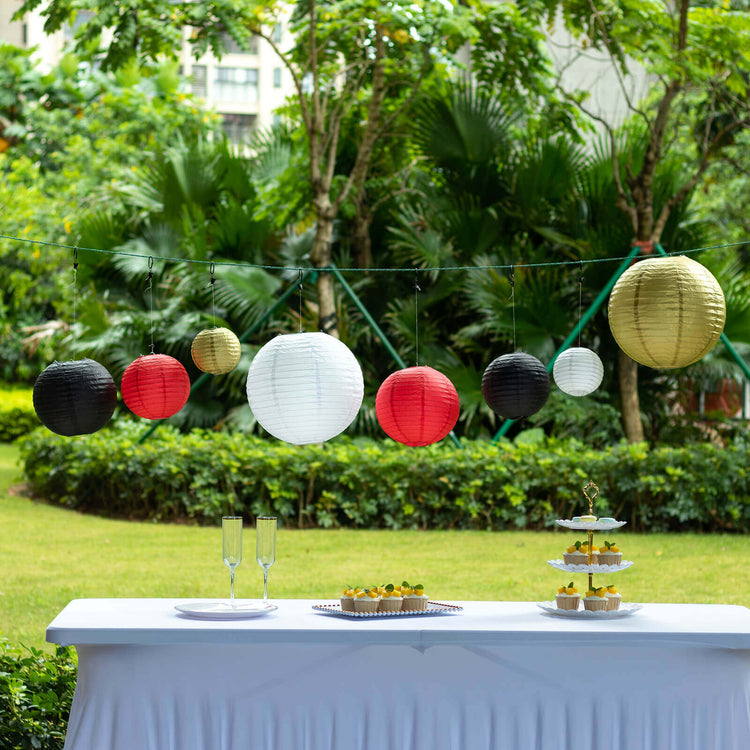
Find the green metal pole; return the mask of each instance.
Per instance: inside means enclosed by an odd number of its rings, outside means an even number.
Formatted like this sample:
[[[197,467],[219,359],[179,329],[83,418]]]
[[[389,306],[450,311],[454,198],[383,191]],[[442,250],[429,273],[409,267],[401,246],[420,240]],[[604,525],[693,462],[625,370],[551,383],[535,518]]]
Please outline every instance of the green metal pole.
[[[238,338],[241,343],[245,342],[254,332],[258,330],[295,291],[301,283],[311,275],[313,282],[317,276],[317,271],[310,270],[306,270],[279,298],[267,311],[263,316]],[[153,433],[162,422],[167,420],[156,420],[149,428],[138,440],[138,444],[145,442]],[[190,389],[190,394],[197,390],[210,377],[210,373],[204,373],[195,380]]]
[[[399,355],[386,336],[354,291],[334,264],[330,264],[325,270],[329,270],[339,282],[347,293],[372,329],[376,334],[390,354],[401,368],[406,368],[407,366],[403,359]],[[449,436],[456,447],[462,448],[460,441],[452,429]]]
[[[631,263],[633,258],[640,253],[640,247],[635,246],[613,275],[587,310],[569,335],[546,366],[548,372],[552,371],[556,358],[574,342],[579,333],[588,322],[596,313],[619,278]],[[503,423],[491,442],[496,442],[500,437],[504,436],[516,420],[506,419]]]

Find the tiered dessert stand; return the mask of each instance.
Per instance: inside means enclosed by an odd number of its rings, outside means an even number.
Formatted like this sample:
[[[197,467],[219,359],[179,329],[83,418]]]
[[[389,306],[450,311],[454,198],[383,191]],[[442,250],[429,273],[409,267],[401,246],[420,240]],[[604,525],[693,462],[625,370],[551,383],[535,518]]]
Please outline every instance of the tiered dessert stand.
[[[627,523],[613,519],[603,519],[594,521],[559,519],[555,523],[565,528],[587,532],[588,550],[588,557],[587,564],[567,564],[561,559],[548,561],[549,565],[559,570],[572,573],[588,573],[588,588],[593,589],[593,574],[612,573],[627,569],[633,565],[633,561],[623,560],[618,564],[612,565],[592,563],[593,538],[595,531],[604,531],[616,529],[621,527]],[[640,609],[642,605],[626,603],[621,605],[619,609],[607,611],[569,610],[558,609],[554,601],[538,604],[541,608],[550,614],[567,617],[601,618],[606,619],[627,616]],[[592,517],[594,501],[599,493],[599,488],[592,480],[583,489],[583,493],[588,503],[588,513]]]

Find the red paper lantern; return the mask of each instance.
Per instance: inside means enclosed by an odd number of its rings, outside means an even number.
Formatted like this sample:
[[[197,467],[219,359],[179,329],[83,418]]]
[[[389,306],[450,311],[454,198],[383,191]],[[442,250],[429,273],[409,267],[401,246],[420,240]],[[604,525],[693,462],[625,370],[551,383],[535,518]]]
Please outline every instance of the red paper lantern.
[[[165,419],[177,413],[186,404],[190,391],[190,379],[185,369],[180,362],[172,357],[161,354],[150,354],[139,357],[128,366],[122,377],[121,388],[123,400],[130,410],[137,415],[149,419]]]
[[[430,367],[421,366],[402,369],[392,374],[381,384],[376,397],[376,416],[383,430],[393,439],[408,446],[425,446],[439,441],[446,437],[456,424],[460,409],[458,396],[455,387],[446,376]]]

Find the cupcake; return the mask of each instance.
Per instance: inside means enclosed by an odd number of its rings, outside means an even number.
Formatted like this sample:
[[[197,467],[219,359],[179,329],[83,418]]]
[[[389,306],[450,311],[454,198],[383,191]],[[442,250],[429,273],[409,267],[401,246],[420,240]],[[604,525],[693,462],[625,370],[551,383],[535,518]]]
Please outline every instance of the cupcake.
[[[402,606],[402,611],[422,611],[427,609],[428,598],[424,591],[422,584],[417,584],[412,589],[406,581],[401,584]]]
[[[568,565],[584,565],[589,564],[588,555],[588,543],[577,541],[574,544],[567,548],[563,556],[564,563]],[[591,564],[596,564],[598,561],[598,548],[592,545],[592,557]]]
[[[597,521],[597,517],[594,515],[589,515],[583,515],[580,517],[580,521],[584,523],[593,523]]]
[[[610,542],[605,540],[602,547],[599,551],[599,564],[608,565],[620,565],[622,558],[622,554],[614,542]]]
[[[615,586],[607,586],[605,598],[606,600],[606,610],[609,611],[618,610],[621,602],[621,596],[618,592]]]
[[[351,612],[355,611],[354,604],[355,596],[359,589],[348,587],[343,592],[340,598],[340,602],[341,610]]]
[[[400,588],[397,591],[393,584],[389,584],[385,586],[380,599],[378,611],[385,612],[394,612],[401,611],[403,601]]]
[[[380,600],[380,596],[376,589],[363,589],[355,595],[354,602],[354,608],[355,612],[368,613],[372,613],[377,612]]]
[[[605,611],[607,606],[606,595],[606,587],[599,587],[588,590],[583,601],[584,609],[590,611]]]
[[[577,610],[580,602],[580,595],[577,588],[574,586],[572,581],[566,586],[561,586],[558,590],[556,597],[556,602],[557,608],[565,610]]]

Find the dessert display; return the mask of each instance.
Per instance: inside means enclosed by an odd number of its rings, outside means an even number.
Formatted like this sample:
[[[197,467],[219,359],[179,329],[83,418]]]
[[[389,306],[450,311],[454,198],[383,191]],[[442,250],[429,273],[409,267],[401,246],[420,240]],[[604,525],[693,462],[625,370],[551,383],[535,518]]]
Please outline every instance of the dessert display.
[[[356,618],[383,617],[417,615],[451,614],[463,611],[463,606],[430,601],[421,583],[412,585],[404,580],[399,586],[391,583],[383,585],[374,585],[363,587],[347,585],[342,591],[336,603],[313,604],[313,609],[321,613]]]
[[[586,532],[586,541],[577,540],[565,549],[562,560],[551,560],[547,563],[557,569],[574,573],[587,573],[588,585],[582,597],[572,581],[558,589],[554,602],[538,604],[548,613],[566,616],[618,616],[628,614],[639,609],[640,605],[625,605],[621,608],[622,596],[614,585],[596,586],[593,579],[595,574],[617,572],[631,566],[633,562],[623,560],[619,546],[610,539],[604,541],[601,547],[596,546],[593,539],[595,530],[609,530],[617,528],[625,524],[610,517],[597,518],[593,511],[593,503],[600,490],[592,480],[582,490],[588,504],[588,513],[565,520],[558,520],[557,524],[569,529]]]

